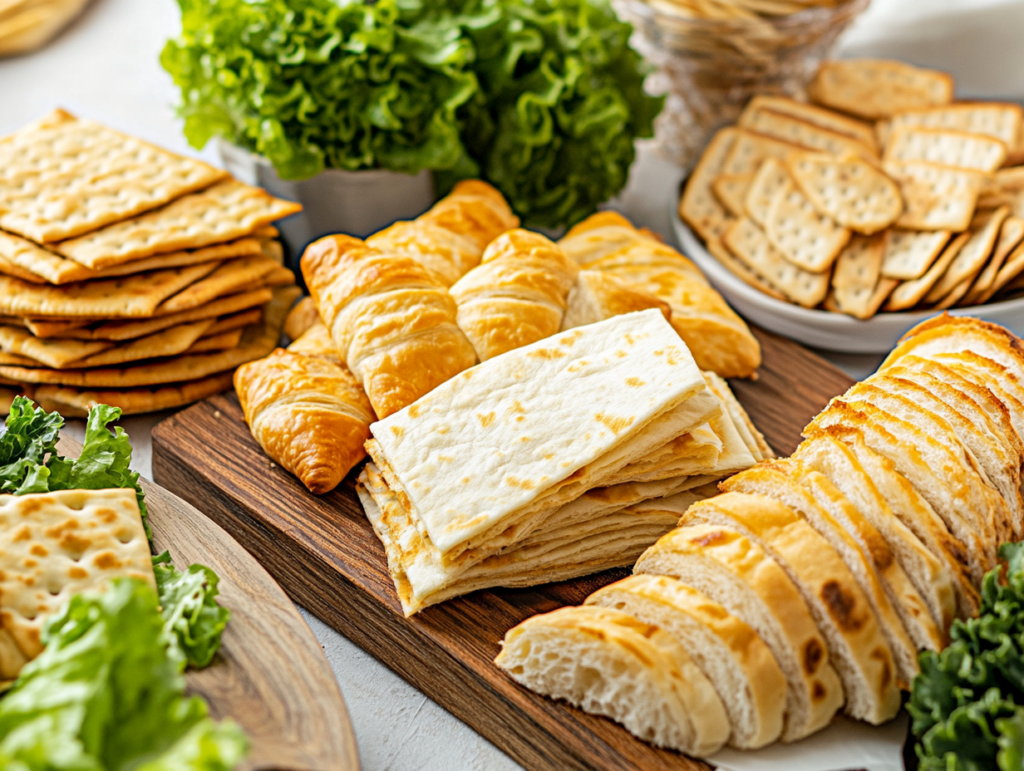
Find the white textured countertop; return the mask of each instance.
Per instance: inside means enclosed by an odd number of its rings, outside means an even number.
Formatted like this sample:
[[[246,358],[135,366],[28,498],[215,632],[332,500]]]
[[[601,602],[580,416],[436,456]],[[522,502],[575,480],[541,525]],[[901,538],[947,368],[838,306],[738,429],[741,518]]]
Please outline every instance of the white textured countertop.
[[[0,61],[0,136],[59,106],[133,133],[162,146],[183,153],[190,153],[171,108],[176,96],[172,83],[157,62],[164,41],[179,29],[178,9],[173,0],[95,0],[80,19],[42,53]],[[364,770],[373,771],[501,771],[519,766],[472,730],[330,628],[306,615],[338,678],[354,723]],[[645,149],[637,169],[645,184],[633,186],[619,203],[638,222],[669,235],[668,208],[681,174]],[[136,448],[134,468],[150,477],[150,428],[166,414],[123,420]],[[851,360],[849,369],[856,377],[869,370],[870,362]],[[71,430],[81,438],[82,422],[75,421]],[[201,155],[217,164],[212,147]]]

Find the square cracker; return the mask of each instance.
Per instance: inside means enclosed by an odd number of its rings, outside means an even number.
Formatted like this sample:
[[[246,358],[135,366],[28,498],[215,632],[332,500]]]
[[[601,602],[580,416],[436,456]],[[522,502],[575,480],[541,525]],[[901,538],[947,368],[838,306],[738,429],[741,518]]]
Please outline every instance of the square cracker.
[[[1007,103],[976,103],[972,102],[920,110],[903,111],[893,116],[888,122],[887,131],[891,132],[906,127],[918,127],[932,129],[944,129],[991,137],[1000,141],[1009,149],[1013,149],[1017,146],[1022,126],[1022,109],[1019,105]]]
[[[139,578],[155,588],[150,551],[140,516],[135,490],[127,489],[71,490],[34,495],[0,497],[0,677],[7,679],[16,677],[22,666],[42,652],[40,633],[47,618],[61,608],[76,593],[105,589],[113,578]]]
[[[797,185],[819,213],[827,216],[840,225],[869,236],[886,228],[896,221],[903,208],[903,202],[897,185],[874,166],[855,156],[839,157],[807,154],[789,160],[789,171]]]
[[[115,224],[81,237],[65,241],[54,247],[58,252],[93,270],[99,270],[157,254],[218,244],[247,236],[271,222],[301,211],[299,204],[275,198],[263,190],[228,178],[203,191],[182,197],[160,208],[133,219]]]
[[[785,97],[758,95],[751,99],[737,123],[739,127],[747,127],[761,110],[767,110],[801,120],[816,126],[858,141],[871,148],[877,148],[876,134],[871,124],[839,114],[833,111]]]
[[[789,175],[785,165],[774,158],[767,158],[762,162],[749,187],[745,201],[745,212],[756,223],[763,228],[767,219],[769,207],[777,192],[789,183]]]
[[[736,129],[735,141],[719,173],[732,175],[756,173],[763,161],[770,158],[784,162],[794,154],[805,151],[802,147],[745,130]]]
[[[912,280],[922,277],[941,254],[952,235],[951,231],[938,231],[926,232],[892,229],[888,233],[881,272],[883,276],[904,280]]]
[[[808,93],[813,101],[825,106],[869,120],[885,118],[900,112],[948,104],[953,98],[953,79],[945,73],[918,68],[898,61],[865,59],[848,59],[825,61],[808,87]]]
[[[798,268],[778,252],[761,229],[750,219],[744,218],[734,222],[726,232],[724,241],[729,250],[752,271],[794,303],[810,308],[817,306],[826,296],[829,286],[829,275],[825,273],[811,273]]]
[[[719,237],[726,225],[729,218],[728,213],[713,193],[712,183],[722,172],[725,160],[731,151],[737,136],[737,129],[727,128],[718,132],[709,143],[686,185],[679,207],[679,215],[692,229],[706,241]]]
[[[993,253],[1003,224],[1009,213],[1008,207],[1003,207],[990,216],[987,221],[972,231],[969,238],[947,270],[925,298],[925,302],[932,304],[938,303],[966,280],[970,284],[978,275]],[[969,285],[957,299],[961,299],[969,290]]]
[[[775,289],[734,255],[729,250],[720,240],[713,240],[706,243],[709,252],[725,267],[732,273],[750,286],[767,295],[782,301],[788,301],[785,295]]]
[[[0,314],[41,318],[49,317],[98,319],[103,318],[146,318],[152,316],[162,302],[215,270],[220,263],[211,262],[197,265],[132,276],[71,284],[60,287],[30,284],[11,277],[0,276]]]
[[[885,149],[884,160],[888,162],[923,161],[959,168],[991,173],[1000,168],[1006,158],[1007,148],[1002,142],[994,138],[957,131],[908,127],[903,127],[892,131]]]
[[[744,203],[747,192],[753,179],[753,175],[721,175],[714,180],[712,187],[715,195],[732,216],[739,217],[744,215]]]
[[[920,303],[946,270],[971,235],[963,233],[952,241],[941,255],[922,277],[912,280],[903,282],[893,290],[884,307],[885,311],[900,311],[909,309]]]
[[[48,121],[40,122],[0,139],[0,227],[41,243],[57,241],[82,234],[155,208],[189,192],[206,187],[224,177],[227,173],[194,159],[181,157],[88,120],[80,120],[60,111]]]
[[[985,176],[979,172],[954,168],[921,161],[891,162],[885,164],[886,171],[900,186],[901,195],[904,201],[904,211],[895,224],[900,228],[914,230],[948,230],[961,233],[969,227],[976,208],[977,200]]]
[[[831,302],[839,311],[861,319],[867,319],[873,317],[898,281],[881,277],[881,269],[885,248],[886,234],[877,234],[871,237],[855,235],[837,259],[832,278]]]
[[[810,150],[836,155],[851,154],[877,158],[877,152],[874,145],[867,145],[860,141],[794,117],[763,108],[752,115],[745,127],[752,131]]]
[[[769,207],[765,225],[765,232],[769,240],[785,258],[801,269],[814,273],[823,273],[828,271],[851,237],[850,230],[838,225],[830,218],[819,213],[799,188],[790,181],[776,193]]]
[[[931,305],[936,310],[946,310],[959,304],[970,288],[972,282],[970,278],[953,287],[946,295]]]
[[[993,285],[1000,270],[1008,257],[1024,239],[1024,219],[1009,215],[1004,222],[992,256],[963,300],[962,305],[973,305],[987,300],[989,296],[988,291]]]

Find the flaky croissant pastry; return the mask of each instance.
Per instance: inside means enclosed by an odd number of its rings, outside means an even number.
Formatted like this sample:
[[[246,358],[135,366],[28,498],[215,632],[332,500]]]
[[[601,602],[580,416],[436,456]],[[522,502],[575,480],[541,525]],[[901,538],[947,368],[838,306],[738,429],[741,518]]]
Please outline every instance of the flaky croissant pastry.
[[[489,245],[480,264],[452,286],[450,291],[458,306],[458,324],[473,345],[481,361],[551,336],[560,330],[568,294],[580,269],[553,242],[539,234],[517,229],[503,234]]]
[[[638,286],[601,271],[581,270],[575,284],[569,294],[561,329],[565,330],[595,323],[623,314],[655,308],[659,309],[667,320],[671,320],[670,305]]]
[[[289,350],[277,349],[268,357],[241,366],[235,373],[234,382],[246,420],[255,439],[274,461],[298,477],[313,494],[323,494],[335,488],[365,453],[363,445],[370,435],[369,426],[375,419],[370,403],[356,379],[344,366],[316,356],[309,356]]]
[[[645,289],[670,305],[672,325],[690,349],[699,367],[727,378],[752,376],[761,363],[760,346],[745,323],[732,310],[693,263],[646,231],[636,229],[628,220],[614,213],[604,212],[592,216],[573,228],[559,243],[565,253],[586,269],[604,272]]]
[[[307,247],[301,261],[302,271],[314,301],[340,356],[362,385],[376,414],[382,419],[406,406],[477,362],[473,347],[456,323],[456,304],[449,292],[422,264],[411,258],[382,252],[353,237],[337,235],[320,239]]]

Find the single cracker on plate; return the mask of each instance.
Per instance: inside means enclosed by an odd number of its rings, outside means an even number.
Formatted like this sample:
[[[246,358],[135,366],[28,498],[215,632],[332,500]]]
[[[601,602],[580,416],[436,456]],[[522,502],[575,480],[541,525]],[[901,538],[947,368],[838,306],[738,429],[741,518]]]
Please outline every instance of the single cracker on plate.
[[[762,109],[751,115],[745,128],[807,149],[834,155],[849,154],[877,157],[877,151],[874,144],[868,145],[860,141],[794,117],[767,109]]]
[[[765,294],[781,301],[789,302],[786,296],[777,290],[753,271],[742,261],[732,254],[722,241],[716,239],[706,242],[707,250],[725,267],[737,277],[752,287]]]
[[[748,190],[744,205],[746,214],[756,223],[763,228],[767,219],[768,210],[776,193],[790,182],[787,168],[779,161],[774,158],[768,158],[762,162],[755,175]]]
[[[155,208],[193,191],[206,187],[226,176],[225,172],[194,159],[179,156],[89,120],[80,120],[62,111],[0,139],[0,227],[41,243],[57,241],[77,236]]]
[[[753,179],[753,175],[747,174],[745,175],[721,175],[715,179],[712,186],[715,194],[724,207],[736,218],[744,215],[744,203],[747,192]]]
[[[722,174],[726,160],[737,140],[739,133],[737,129],[730,127],[719,131],[712,139],[689,178],[679,205],[679,216],[705,241],[720,237],[730,218],[728,212],[715,196],[712,185],[715,179]]]
[[[1017,279],[1024,271],[1024,243],[1020,243],[1007,257],[1003,265],[998,272],[992,285],[985,293],[979,302],[985,303]]]
[[[69,258],[93,270],[100,270],[158,254],[219,244],[247,236],[271,222],[301,211],[299,204],[275,198],[265,191],[229,178],[203,191],[182,197],[165,206],[136,218],[109,226],[95,232],[57,244],[54,249]]]
[[[891,162],[885,164],[886,171],[899,185],[904,204],[904,211],[895,223],[897,227],[910,230],[948,230],[961,233],[969,227],[974,214],[979,193],[985,176],[979,172],[954,168],[921,161]]]
[[[874,128],[869,123],[845,116],[837,112],[785,97],[762,95],[756,95],[750,100],[736,124],[740,127],[747,127],[759,111],[766,110],[792,117],[861,142],[869,147],[877,149],[877,140]]]
[[[894,289],[883,307],[885,311],[893,312],[906,310],[912,308],[921,302],[958,254],[960,250],[970,237],[969,233],[963,233],[951,241],[941,255],[929,269],[919,278],[903,282]]]
[[[742,129],[736,129],[736,140],[726,158],[720,173],[732,175],[756,173],[764,160],[771,158],[784,162],[793,154],[806,151],[799,146]]]
[[[830,218],[819,213],[796,185],[789,181],[784,187],[777,191],[769,207],[765,227],[765,232],[769,240],[785,258],[801,269],[814,273],[826,273],[852,236],[850,230],[837,224]]]
[[[1000,140],[985,136],[949,130],[903,127],[892,132],[885,149],[884,158],[885,162],[924,161],[942,165],[990,173],[1000,168],[1006,158],[1007,148]]]
[[[868,319],[875,315],[882,304],[898,283],[895,279],[882,278],[881,273],[886,237],[885,233],[872,236],[855,235],[837,259],[832,278],[831,305],[842,312],[860,319]]]
[[[150,550],[140,515],[136,492],[132,489],[108,489],[104,490],[69,490],[39,494],[0,497],[0,677],[8,679],[16,677],[22,666],[42,652],[41,631],[47,619],[61,608],[74,594],[105,589],[113,578],[136,578],[155,587]]]
[[[840,158],[809,154],[790,159],[788,166],[791,175],[797,185],[819,213],[826,215],[840,225],[862,234],[869,235],[883,230],[896,221],[904,208],[898,186],[882,172],[862,159],[854,156]]]
[[[974,305],[980,303],[996,279],[997,275],[1007,258],[1024,239],[1024,219],[1012,216],[1008,216],[1004,222],[992,256],[973,284],[967,295],[963,298],[962,305]]]
[[[903,280],[912,280],[922,277],[943,252],[952,235],[952,231],[916,231],[893,229],[889,231],[882,266],[882,276]]]
[[[1009,214],[1009,207],[1002,207],[971,232],[969,239],[957,255],[947,270],[925,298],[925,303],[936,304],[952,293],[958,286],[967,281],[968,285],[957,299],[961,299],[968,291],[973,280],[978,276],[993,253],[997,243],[1004,222]]]
[[[933,310],[946,310],[955,306],[960,303],[970,288],[972,282],[971,279],[967,279],[954,287],[945,295],[932,305]]]
[[[825,60],[808,87],[808,93],[812,100],[822,105],[869,120],[886,118],[900,112],[948,104],[952,100],[954,83],[950,76],[941,72],[914,67],[899,61],[870,59]]]
[[[1022,108],[1017,104],[993,102],[989,103],[972,102],[955,104],[927,109],[903,111],[889,119],[887,129],[890,132],[906,127],[953,130],[991,137],[1000,141],[1011,151],[1017,146],[1021,134],[1022,122]]]
[[[735,222],[727,229],[724,240],[729,250],[749,268],[792,302],[810,308],[818,306],[828,293],[830,277],[828,273],[811,273],[798,268],[788,260],[773,246],[764,233],[751,219],[743,218]]]

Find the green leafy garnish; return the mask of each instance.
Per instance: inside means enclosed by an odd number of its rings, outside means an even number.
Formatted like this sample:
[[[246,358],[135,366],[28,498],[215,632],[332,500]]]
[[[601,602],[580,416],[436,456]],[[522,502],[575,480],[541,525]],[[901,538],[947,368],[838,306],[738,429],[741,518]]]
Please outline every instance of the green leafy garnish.
[[[116,578],[102,595],[75,595],[59,614],[49,620],[43,631],[44,652],[24,668],[16,684],[0,702],[0,766],[11,771],[126,771],[145,768],[151,771],[229,771],[243,758],[248,745],[240,728],[228,721],[217,724],[207,717],[207,708],[201,698],[184,696],[183,661],[169,650],[155,592],[142,581]]]
[[[951,631],[951,644],[940,653],[924,652],[920,655],[921,673],[915,677],[908,706],[922,771],[1020,771],[1024,749],[1024,717],[1021,712],[1024,705],[1024,544],[1004,544],[998,554],[1007,563],[1004,582],[1000,582],[1000,569],[991,570],[983,580],[979,618],[955,621]]]
[[[48,479],[51,473],[46,464],[47,457],[55,455],[56,444],[64,421],[58,413],[48,413],[24,397],[15,397],[0,437],[0,493],[20,495],[48,491]]]
[[[410,173],[433,169],[441,193],[461,178],[481,176],[500,189],[527,225],[556,227],[580,221],[625,186],[637,137],[649,137],[663,100],[646,95],[642,86],[648,68],[628,44],[632,26],[618,19],[607,0],[179,0],[183,32],[165,45],[160,61],[181,91],[180,111],[187,140],[198,149],[217,136],[268,158],[283,179],[305,179],[327,168],[354,170],[383,168]]]
[[[190,666],[202,668],[210,663],[220,646],[222,634],[230,618],[230,611],[217,604],[219,578],[211,569],[195,563],[183,572],[174,567],[167,552],[153,558],[154,571],[165,625],[165,633],[174,655],[183,656]]]

